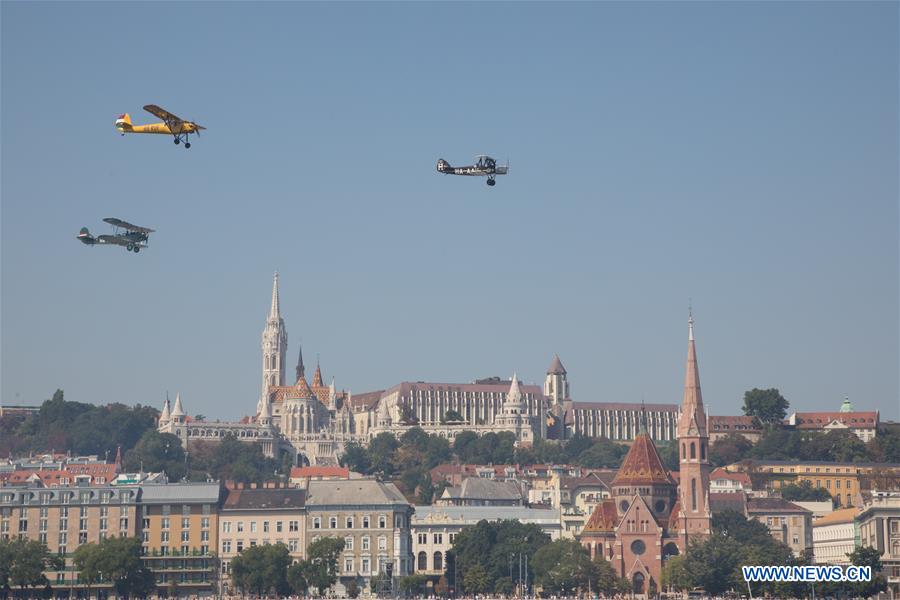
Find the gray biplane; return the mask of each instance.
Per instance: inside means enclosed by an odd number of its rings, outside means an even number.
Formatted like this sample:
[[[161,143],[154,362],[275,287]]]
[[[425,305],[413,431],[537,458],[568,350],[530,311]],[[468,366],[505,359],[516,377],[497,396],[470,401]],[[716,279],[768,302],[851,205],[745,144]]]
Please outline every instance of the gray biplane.
[[[495,176],[508,174],[509,164],[503,165],[497,165],[496,160],[489,156],[485,155],[478,155],[476,158],[476,164],[468,166],[458,167],[452,167],[445,159],[439,159],[437,163],[437,171],[444,174],[448,174],[468,176],[483,176],[487,177],[487,186],[495,186]]]
[[[91,235],[87,227],[83,227],[76,238],[84,244],[90,246],[111,244],[124,247],[128,251],[138,252],[143,248],[148,247],[149,234],[156,230],[138,226],[116,218],[106,218],[102,220],[113,226],[114,234]]]

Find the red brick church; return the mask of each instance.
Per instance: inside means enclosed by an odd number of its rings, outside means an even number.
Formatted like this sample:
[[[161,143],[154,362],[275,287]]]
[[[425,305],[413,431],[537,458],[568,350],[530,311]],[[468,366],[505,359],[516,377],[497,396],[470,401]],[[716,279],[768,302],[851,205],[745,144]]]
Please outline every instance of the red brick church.
[[[677,429],[680,452],[679,486],[665,468],[642,419],[640,430],[612,483],[612,497],[598,504],[581,534],[581,542],[593,556],[602,555],[621,576],[629,580],[636,595],[645,595],[660,588],[661,572],[667,558],[684,552],[690,540],[709,535],[711,518],[708,504],[709,475],[707,422],[702,400],[693,332],[693,320],[689,317],[689,341],[684,394]]]

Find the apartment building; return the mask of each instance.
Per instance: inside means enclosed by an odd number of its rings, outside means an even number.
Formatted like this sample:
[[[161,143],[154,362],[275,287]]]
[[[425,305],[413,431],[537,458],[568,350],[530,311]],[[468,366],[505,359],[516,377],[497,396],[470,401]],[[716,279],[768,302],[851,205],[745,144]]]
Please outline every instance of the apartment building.
[[[781,498],[747,498],[747,512],[748,518],[755,519],[767,526],[773,537],[789,546],[793,552],[795,556],[800,556],[803,551],[813,547],[812,530],[812,513],[805,509]]]
[[[813,522],[813,541],[814,559],[817,564],[850,565],[850,561],[847,555],[856,548],[856,537],[855,518],[859,511],[853,507],[837,510]]]
[[[867,499],[856,518],[860,545],[875,548],[881,551],[882,571],[888,581],[888,595],[892,598],[900,597],[900,491],[874,491]]]
[[[50,551],[65,558],[66,564],[64,571],[45,573],[53,586],[82,589],[72,563],[72,555],[79,546],[89,543],[96,543],[109,536],[122,536],[131,537],[137,534],[137,506],[141,488],[132,487],[89,486],[90,476],[74,476],[73,487],[43,487],[39,480],[25,487],[0,487],[0,538],[5,539],[21,536],[44,543]]]
[[[217,483],[181,483],[177,484],[154,484],[141,486],[140,505],[142,548],[146,564],[155,574],[159,592],[169,595],[185,595],[204,598],[218,594],[219,568],[217,556],[219,507],[224,497],[224,489]]]
[[[339,581],[335,588],[337,595],[343,594],[351,580],[356,580],[362,589],[368,589],[372,579],[380,575],[395,578],[413,573],[413,561],[410,525],[413,508],[394,485],[367,478],[332,481],[309,481],[306,499],[306,539],[309,544],[324,536],[344,538],[345,546],[339,564]]]
[[[223,578],[223,592],[227,595],[233,586],[229,580],[231,561],[246,548],[259,545],[283,543],[295,561],[305,557],[306,545],[305,541],[306,489],[274,487],[257,488],[239,484],[229,490],[219,516],[219,556],[221,560],[221,574]]]

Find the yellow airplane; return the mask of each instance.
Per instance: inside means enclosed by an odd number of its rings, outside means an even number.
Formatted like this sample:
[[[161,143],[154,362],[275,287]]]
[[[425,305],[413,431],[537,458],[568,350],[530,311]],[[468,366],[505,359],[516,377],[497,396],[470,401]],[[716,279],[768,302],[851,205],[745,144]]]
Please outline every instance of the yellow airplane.
[[[163,120],[163,123],[159,123],[143,125],[132,125],[131,118],[128,113],[120,115],[114,123],[119,134],[132,133],[167,134],[174,136],[174,144],[180,144],[183,140],[185,149],[191,147],[187,137],[192,133],[199,135],[199,131],[207,129],[193,122],[181,119],[158,106],[153,104],[142,107],[148,112]]]

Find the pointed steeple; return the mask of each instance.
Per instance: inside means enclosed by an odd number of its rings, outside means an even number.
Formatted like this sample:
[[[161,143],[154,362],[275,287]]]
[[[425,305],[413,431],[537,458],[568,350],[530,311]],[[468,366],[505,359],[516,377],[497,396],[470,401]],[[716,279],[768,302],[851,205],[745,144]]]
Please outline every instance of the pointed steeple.
[[[707,437],[707,422],[701,394],[699,370],[697,362],[693,328],[694,321],[689,311],[688,354],[686,368],[684,394],[678,424],[678,437],[690,436]]]
[[[557,354],[554,354],[553,360],[546,374],[559,374],[563,375],[567,373],[560,360]]]
[[[278,273],[277,270],[274,274],[272,297],[269,319],[277,320],[281,318],[280,311],[278,280]]]
[[[305,377],[305,367],[303,361],[302,351],[302,347],[299,347],[299,353],[298,362],[296,368],[296,381],[299,382],[299,380]]]
[[[317,354],[317,363],[315,372],[313,378],[312,386],[315,388],[320,388],[324,386],[320,367],[318,358]]]
[[[270,424],[271,420],[271,412],[269,406],[269,402],[267,399],[262,402],[262,406],[258,416],[258,422],[261,424],[266,425]]]
[[[506,403],[518,405],[521,403],[522,396],[520,386],[517,378],[517,374],[515,372],[511,382],[510,389],[507,396]]]
[[[176,399],[173,410],[172,409],[171,416],[172,418],[181,417],[185,416],[180,396],[180,392],[176,394]]]
[[[642,397],[641,406],[641,412],[639,416],[639,429],[638,433],[647,434],[648,431],[647,426],[647,421],[645,408],[643,399]]]
[[[115,466],[115,472],[117,473],[121,472],[122,466],[122,462],[121,445],[117,446],[117,450],[114,464]]]
[[[164,405],[159,418],[159,424],[162,425],[166,423],[170,420],[171,416],[169,399],[167,397],[164,403]]]

